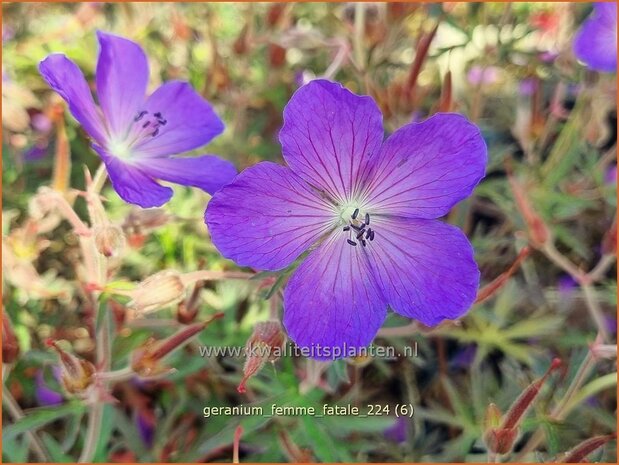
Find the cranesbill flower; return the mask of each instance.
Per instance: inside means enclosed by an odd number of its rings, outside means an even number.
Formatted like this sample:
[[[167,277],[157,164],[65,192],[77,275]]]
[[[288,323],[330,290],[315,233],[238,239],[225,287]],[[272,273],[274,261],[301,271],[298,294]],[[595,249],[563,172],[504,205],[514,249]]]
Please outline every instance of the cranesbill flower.
[[[172,190],[159,184],[154,180],[162,180],[200,188],[212,194],[234,177],[236,171],[231,163],[211,155],[178,158],[171,156],[201,147],[223,131],[224,125],[210,105],[185,82],[175,81],[166,82],[146,98],[149,71],[146,56],[139,45],[127,39],[103,32],[97,32],[100,49],[96,70],[96,86],[99,104],[95,104],[89,86],[77,65],[62,54],[51,54],[40,63],[40,72],[49,85],[65,99],[71,112],[94,141],[93,147],[105,164],[113,186],[124,200],[145,208],[163,205],[172,195]]]
[[[593,13],[585,21],[576,35],[573,46],[574,53],[578,59],[587,65],[591,69],[603,72],[614,72],[617,68],[617,4],[614,2],[601,2],[595,3]]]
[[[406,124],[383,142],[382,114],[371,97],[355,95],[337,83],[316,79],[295,92],[284,111],[284,122],[279,137],[288,167],[270,162],[262,162],[245,170],[210,200],[205,217],[213,242],[223,255],[241,265],[266,270],[283,270],[308,251],[290,278],[284,292],[284,324],[292,340],[316,358],[331,358],[353,354],[371,342],[386,317],[388,306],[397,313],[430,325],[462,316],[474,301],[479,282],[479,273],[470,243],[461,231],[435,219],[446,214],[454,204],[468,196],[484,175],[487,155],[485,144],[477,127],[458,114],[438,114],[421,123]]]

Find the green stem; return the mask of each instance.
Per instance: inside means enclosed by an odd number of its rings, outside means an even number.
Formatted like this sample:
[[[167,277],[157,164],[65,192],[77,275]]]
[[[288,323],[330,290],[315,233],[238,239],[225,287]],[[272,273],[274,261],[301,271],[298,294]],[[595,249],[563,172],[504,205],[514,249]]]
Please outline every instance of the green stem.
[[[3,383],[2,394],[3,403],[14,421],[17,421],[25,417],[24,413],[8,388]],[[39,462],[51,462],[50,456],[44,445],[33,430],[26,431],[26,437],[30,440],[30,447]]]

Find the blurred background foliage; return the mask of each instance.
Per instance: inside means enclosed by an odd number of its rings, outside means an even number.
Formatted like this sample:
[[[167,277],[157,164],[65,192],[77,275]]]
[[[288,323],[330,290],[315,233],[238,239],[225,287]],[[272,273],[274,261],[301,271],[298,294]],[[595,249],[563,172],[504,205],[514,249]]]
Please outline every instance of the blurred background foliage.
[[[613,432],[616,427],[616,269],[614,264],[616,224],[616,76],[590,72],[575,60],[570,47],[574,33],[591,9],[588,4],[546,3],[325,4],[141,3],[2,4],[3,311],[16,346],[4,348],[3,387],[26,417],[17,422],[10,407],[3,414],[3,460],[16,463],[32,459],[29,433],[36,432],[51,461],[75,461],[84,447],[88,406],[64,393],[58,378],[58,358],[44,343],[51,337],[76,356],[95,362],[95,303],[79,274],[81,256],[77,238],[69,224],[57,218],[38,218],[32,201],[41,185],[63,192],[80,217],[86,218],[85,201],[72,189],[85,190],[84,166],[94,174],[99,163],[84,133],[37,73],[38,62],[50,52],[63,52],[78,63],[91,83],[98,51],[94,31],[100,29],[126,36],[142,44],[149,58],[152,88],[167,79],[186,79],[215,106],[228,128],[207,150],[231,160],[241,169],[263,160],[282,161],[277,137],[284,105],[296,88],[316,76],[338,80],[354,92],[373,95],[384,113],[387,132],[440,111],[458,111],[480,125],[490,153],[488,174],[473,196],[455,207],[446,220],[461,227],[473,242],[485,285],[507,271],[521,252],[524,258],[507,280],[461,319],[429,330],[391,314],[374,344],[398,348],[417,344],[417,356],[367,360],[340,360],[328,365],[300,358],[283,358],[250,379],[247,394],[237,394],[245,360],[232,357],[200,357],[197,345],[244,346],[255,325],[282,309],[274,278],[209,282],[188,292],[197,300],[197,315],[184,315],[176,304],[139,320],[130,318],[122,298],[112,298],[105,304],[114,317],[112,369],[123,369],[134,351],[149,337],[163,338],[188,321],[202,321],[218,311],[225,315],[165,361],[175,372],[158,379],[129,379],[112,385],[113,402],[105,403],[94,461],[231,461],[235,427],[244,427],[239,449],[241,461],[486,461],[484,414],[492,401],[504,412],[532,380],[544,374],[554,356],[563,359],[563,369],[549,380],[523,424],[509,460],[552,461],[587,438]],[[109,262],[112,281],[140,281],[162,269],[232,271],[235,265],[221,258],[209,240],[202,217],[208,194],[176,185],[173,200],[162,209],[141,211],[124,204],[108,185],[103,189],[106,213],[125,233],[128,247]],[[390,414],[366,418],[331,417],[201,417],[205,406],[263,405],[268,412],[272,403],[295,406],[380,404],[391,406]],[[552,251],[536,243],[535,218],[554,238]],[[617,461],[612,446],[594,451],[591,460]],[[395,418],[393,406],[414,404],[413,418]],[[600,330],[606,335],[604,357],[594,341]],[[595,279],[583,287],[577,277],[593,270]]]

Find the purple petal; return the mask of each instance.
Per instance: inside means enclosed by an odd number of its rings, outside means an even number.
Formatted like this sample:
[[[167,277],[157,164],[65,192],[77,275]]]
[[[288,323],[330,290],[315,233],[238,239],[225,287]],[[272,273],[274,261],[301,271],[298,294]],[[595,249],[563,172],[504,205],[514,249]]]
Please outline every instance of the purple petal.
[[[404,316],[418,320],[427,325],[433,326],[445,319],[454,319],[463,315],[471,306],[476,296],[479,283],[479,270],[474,260],[472,246],[462,232],[455,227],[435,220],[392,218],[373,216],[372,221],[372,228],[375,232],[375,239],[366,247],[377,279],[390,307],[396,312]]]
[[[346,233],[337,231],[326,239],[298,268],[291,277],[284,292],[284,315],[283,322],[291,339],[299,346],[309,351],[308,356],[319,359],[331,359],[353,355],[357,349],[365,347],[370,344],[383,323],[386,316],[387,304],[373,277],[367,255],[361,246],[353,247],[346,242]]]
[[[77,65],[62,54],[52,54],[39,63],[39,71],[50,87],[60,95],[67,103],[72,114],[92,138],[99,142],[105,140],[105,133],[100,112],[94,102],[92,94],[84,77]]]
[[[289,168],[269,162],[262,162],[245,170],[237,176],[235,180],[216,193],[207,206],[205,219],[214,244],[224,257],[231,259],[241,266],[249,266],[267,270],[280,270],[289,265],[324,233],[329,229],[329,221],[335,217],[325,202],[316,195]]]
[[[382,116],[375,102],[369,97],[356,95],[337,83],[323,80],[314,80],[296,91],[284,109],[284,124],[279,135],[284,157],[290,167],[296,174],[315,187],[323,190],[335,199],[346,200],[355,195],[367,172],[371,157],[377,153],[383,138]]]
[[[224,124],[216,114],[210,104],[194,91],[188,83],[176,81],[170,81],[158,88],[148,99],[143,109],[152,114],[160,114],[165,121],[165,125],[159,127],[158,136],[147,139],[136,147],[136,151],[147,156],[161,156],[179,154],[203,146],[224,131]]]
[[[159,158],[136,159],[134,165],[153,178],[176,183],[181,185],[198,187],[211,194],[214,193],[233,180],[237,173],[236,169],[232,163],[216,156],[210,155],[205,155],[197,157]]]
[[[576,57],[591,69],[603,72],[614,72],[617,68],[617,5],[614,1],[607,3],[597,3],[591,16],[587,18],[575,37],[573,47]]]
[[[63,401],[63,397],[60,393],[49,388],[45,382],[43,369],[37,372],[35,380],[35,394],[37,401],[40,406],[52,406],[61,404]]]
[[[114,188],[121,198],[127,202],[138,205],[143,208],[157,207],[162,205],[170,199],[173,193],[172,189],[160,185],[149,176],[137,167],[124,162],[118,158],[108,154],[100,147],[93,145],[93,148],[98,152],[106,166],[111,183]]]
[[[100,45],[100,49],[96,72],[96,82],[99,102],[108,122],[112,135],[123,136],[129,128],[131,122],[143,105],[149,77],[149,71],[146,57],[141,47],[136,43],[124,38],[97,30],[97,37]]]
[[[408,417],[404,416],[397,417],[392,425],[384,430],[384,437],[389,440],[395,443],[404,443],[408,441],[409,431],[409,421]]]
[[[372,175],[371,181],[366,187],[369,208],[377,213],[417,218],[436,218],[446,214],[452,206],[469,195],[484,175],[487,157],[486,146],[478,128],[459,114],[436,114],[422,123],[413,123],[404,126],[392,134],[384,143]]]
[[[144,444],[148,447],[152,447],[153,445],[155,433],[155,426],[149,421],[147,417],[139,412],[136,412],[135,418],[135,422],[137,429]]]

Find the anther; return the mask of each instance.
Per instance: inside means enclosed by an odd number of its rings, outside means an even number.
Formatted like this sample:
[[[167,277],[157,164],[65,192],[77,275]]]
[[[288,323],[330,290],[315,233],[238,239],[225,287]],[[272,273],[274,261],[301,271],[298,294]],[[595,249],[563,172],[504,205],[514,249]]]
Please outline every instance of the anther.
[[[368,228],[366,232],[366,239],[369,239],[373,232],[371,228]]]
[[[343,231],[348,231],[350,230],[350,226],[345,226],[343,229]]]
[[[142,128],[145,128],[149,126],[150,125],[150,121],[145,122],[142,126]]]
[[[375,236],[375,234],[374,230],[371,230],[371,232],[369,238],[370,241],[374,241],[373,240]]]
[[[370,224],[370,217],[369,213],[366,213],[365,216],[365,224],[368,225]]]
[[[366,247],[366,241],[362,239],[361,242],[363,247]]]
[[[356,219],[359,213],[359,208],[356,208],[353,213],[352,216],[353,221],[355,219]]]
[[[143,110],[144,111],[140,111],[136,117],[134,118],[134,122],[137,122],[141,120],[148,112]]]
[[[153,137],[157,136],[159,132],[159,128],[155,128],[155,129],[151,135]]]
[[[347,239],[348,244],[353,245],[351,246],[355,246],[358,244],[353,241],[349,239]]]
[[[155,114],[154,112],[154,117],[158,119],[160,119],[162,116],[161,112],[156,112]]]
[[[356,238],[357,240],[362,239],[363,235],[364,237],[365,231],[366,230],[362,230],[357,234]]]

